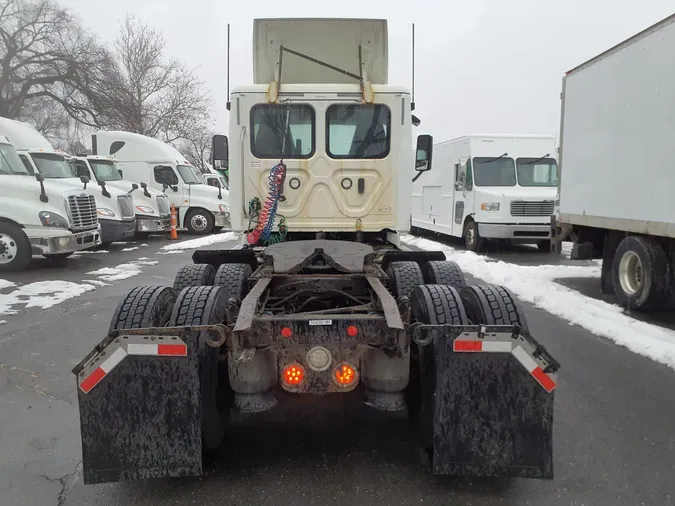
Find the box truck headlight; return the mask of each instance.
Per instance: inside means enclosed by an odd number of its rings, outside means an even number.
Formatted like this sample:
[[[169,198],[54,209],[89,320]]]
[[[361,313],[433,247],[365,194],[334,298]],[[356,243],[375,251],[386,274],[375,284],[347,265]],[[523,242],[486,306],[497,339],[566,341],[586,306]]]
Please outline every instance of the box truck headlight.
[[[482,203],[481,204],[481,210],[484,211],[491,212],[495,212],[499,211],[500,203],[498,202],[484,202]]]
[[[114,217],[115,213],[111,210],[106,208],[97,208],[97,213],[99,216],[106,217]]]
[[[39,214],[39,218],[43,226],[65,228],[69,228],[69,223],[65,218],[58,214],[46,211],[41,211]]]
[[[154,209],[148,206],[136,206],[136,210],[137,210],[140,212],[148,214],[155,214],[155,213]]]

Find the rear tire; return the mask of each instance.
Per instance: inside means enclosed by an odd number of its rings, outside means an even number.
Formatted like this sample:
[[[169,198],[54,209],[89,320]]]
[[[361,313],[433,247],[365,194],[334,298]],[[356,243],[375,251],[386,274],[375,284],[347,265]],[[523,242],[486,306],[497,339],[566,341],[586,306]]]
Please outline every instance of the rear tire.
[[[612,281],[615,294],[621,306],[627,309],[656,309],[665,305],[669,294],[671,281],[670,264],[667,254],[659,244],[651,238],[642,236],[627,236],[620,242],[614,256],[612,264]]]
[[[9,222],[0,222],[0,272],[12,272],[19,271],[27,267],[32,258],[32,246],[28,238],[21,228]]]
[[[473,285],[465,287],[459,292],[468,318],[473,325],[517,325],[529,333],[529,327],[524,313],[516,297],[505,287],[494,285]]]
[[[209,286],[213,285],[216,272],[212,265],[208,264],[186,264],[179,269],[174,280],[173,287],[177,292],[184,288],[194,286]]]
[[[207,235],[212,233],[214,229],[215,219],[212,213],[206,210],[199,208],[195,209],[191,209],[187,214],[185,220],[185,226],[190,233],[201,235]]]
[[[466,286],[464,275],[459,265],[453,261],[429,261],[424,264],[422,268],[423,276],[426,284],[436,284],[447,285],[459,290]]]
[[[228,300],[233,297],[240,302],[243,300],[249,291],[248,282],[249,277],[252,273],[251,265],[245,264],[234,263],[232,264],[222,264],[219,268],[215,276],[214,285],[219,286],[225,291]],[[233,321],[228,321],[228,325],[234,323]]]
[[[210,346],[205,342],[209,337],[217,340],[217,336],[210,336],[208,332],[200,332],[198,336],[202,406],[202,431],[203,447],[207,450],[214,450],[221,444],[229,419],[232,402],[232,392],[228,384],[223,384],[223,378],[228,374],[220,374],[219,368],[228,367],[225,360],[219,361],[219,349]],[[224,322],[226,318],[226,308],[228,299],[226,290],[218,286],[195,286],[185,288],[180,292],[170,318],[169,326],[185,326],[219,324]]]
[[[140,286],[130,290],[117,305],[110,323],[109,332],[119,329],[125,329],[155,327],[163,327],[168,323],[176,300],[176,293],[172,288],[157,286]]]
[[[424,277],[418,264],[412,261],[391,262],[386,271],[389,281],[390,291],[395,298],[405,296],[410,298],[416,286],[425,285]]]

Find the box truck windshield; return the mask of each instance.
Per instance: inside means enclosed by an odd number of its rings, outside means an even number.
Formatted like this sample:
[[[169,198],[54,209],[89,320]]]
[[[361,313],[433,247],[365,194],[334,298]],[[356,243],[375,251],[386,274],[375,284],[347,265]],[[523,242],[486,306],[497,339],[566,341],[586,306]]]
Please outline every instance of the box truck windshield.
[[[183,165],[177,165],[176,167],[181,177],[186,184],[205,184],[205,182],[196,172],[191,166]]]
[[[113,161],[89,159],[90,166],[94,172],[97,179],[105,181],[121,181],[122,177],[119,173]]]
[[[68,178],[72,178],[76,177],[70,166],[64,158],[63,155],[46,153],[30,153],[40,173],[46,178],[55,179]]]
[[[7,175],[30,175],[30,174],[20,159],[13,147],[8,144],[0,143],[0,174]]]
[[[515,164],[513,158],[503,157],[473,157],[473,173],[474,185],[482,187],[511,187],[516,186],[516,177]]]
[[[524,187],[557,187],[558,183],[557,172],[557,166],[556,161],[552,158],[544,157],[546,158],[519,158],[516,160],[518,184]]]

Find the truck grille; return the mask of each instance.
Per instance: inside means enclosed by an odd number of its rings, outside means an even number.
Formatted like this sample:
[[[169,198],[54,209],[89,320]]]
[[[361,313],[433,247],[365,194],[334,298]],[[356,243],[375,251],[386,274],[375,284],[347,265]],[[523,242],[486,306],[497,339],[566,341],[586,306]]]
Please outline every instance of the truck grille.
[[[98,221],[95,198],[91,195],[81,194],[83,195],[70,195],[67,199],[69,212],[73,230],[86,230],[98,227]]]
[[[553,214],[555,205],[553,200],[547,200],[545,201],[512,201],[510,205],[510,210],[511,216],[528,217],[534,217],[549,216]]]
[[[117,197],[121,212],[123,218],[132,218],[135,216],[135,212],[133,202],[133,198],[129,195],[121,195]]]
[[[156,199],[158,208],[158,212],[160,216],[166,216],[170,214],[170,206],[169,199],[166,195],[156,196]]]

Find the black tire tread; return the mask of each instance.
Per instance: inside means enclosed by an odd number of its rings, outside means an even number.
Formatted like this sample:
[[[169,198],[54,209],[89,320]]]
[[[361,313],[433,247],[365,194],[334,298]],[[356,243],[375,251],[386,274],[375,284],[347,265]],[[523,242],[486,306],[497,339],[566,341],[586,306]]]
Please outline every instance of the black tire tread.
[[[228,295],[228,299],[231,297],[235,297],[241,300],[246,295],[248,287],[248,278],[252,273],[252,269],[250,265],[241,263],[230,263],[228,264],[222,264],[217,270],[213,284],[222,287]]]
[[[174,280],[173,287],[176,291],[180,291],[184,288],[194,286],[209,286],[214,284],[214,281],[216,272],[213,266],[209,264],[186,264],[179,269]]]
[[[455,288],[447,285],[433,284],[417,286],[414,290],[411,297],[411,309],[414,319],[422,323],[435,324],[468,325],[468,320],[464,306],[459,293]]]
[[[390,280],[390,287],[394,297],[399,297],[406,296],[410,298],[416,286],[425,284],[421,269],[417,263],[412,261],[391,262],[387,268],[386,273]]]
[[[464,287],[460,292],[463,303],[473,324],[494,325],[517,325],[526,331],[530,330],[523,310],[518,300],[508,288],[502,286],[484,284],[486,285],[472,285]]]
[[[459,291],[467,284],[463,273],[459,265],[453,261],[447,260],[445,261],[429,261],[424,264],[422,268],[424,279],[427,284],[438,284],[451,286]]]
[[[176,301],[176,293],[172,288],[160,286],[140,286],[131,289],[118,304],[113,314],[109,330],[138,328],[157,327],[165,326],[170,317]]]

